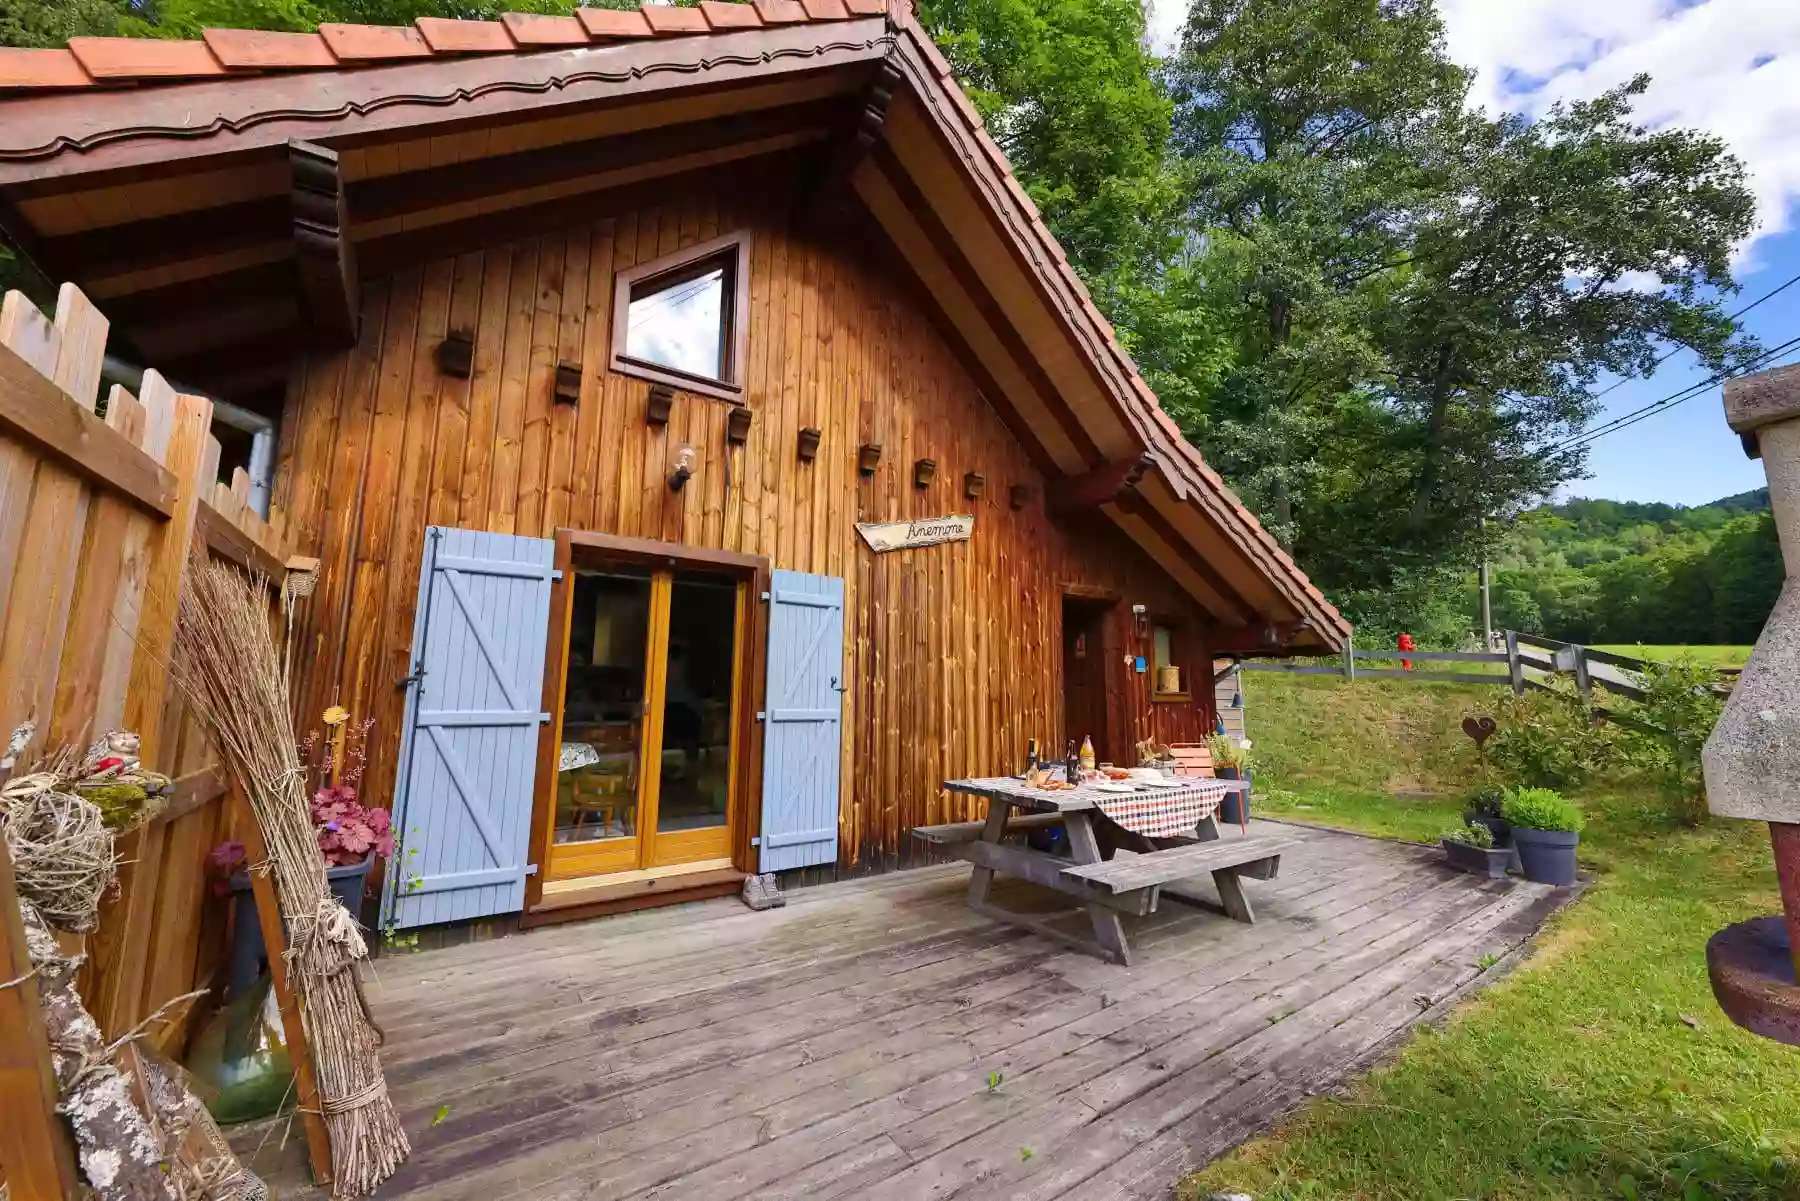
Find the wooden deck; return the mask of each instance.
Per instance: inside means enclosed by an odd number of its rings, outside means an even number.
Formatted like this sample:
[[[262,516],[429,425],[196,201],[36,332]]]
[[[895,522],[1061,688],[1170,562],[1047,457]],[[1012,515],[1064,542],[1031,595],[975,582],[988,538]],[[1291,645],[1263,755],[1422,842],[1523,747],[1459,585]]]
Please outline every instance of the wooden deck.
[[[955,864],[796,892],[785,909],[756,914],[727,898],[381,961],[371,996],[390,1037],[383,1060],[415,1146],[412,1162],[379,1195],[461,1201],[762,1197],[935,1198],[1166,1197],[1178,1177],[1256,1132],[1306,1097],[1329,1088],[1485,981],[1478,964],[1514,954],[1570,893],[1515,881],[1486,883],[1442,869],[1438,852],[1291,825],[1264,830],[1298,838],[1276,880],[1251,884],[1260,919],[1254,927],[1176,905],[1137,923],[1138,964],[1121,969],[973,916],[963,905],[968,866]],[[306,1196],[296,1137],[248,1127],[233,1140],[287,1197]]]

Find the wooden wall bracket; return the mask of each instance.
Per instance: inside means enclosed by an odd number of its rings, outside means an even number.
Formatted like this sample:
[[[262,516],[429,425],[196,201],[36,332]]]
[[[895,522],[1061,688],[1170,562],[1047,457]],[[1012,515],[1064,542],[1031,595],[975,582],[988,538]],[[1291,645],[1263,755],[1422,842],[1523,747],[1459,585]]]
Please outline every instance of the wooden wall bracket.
[[[858,166],[885,137],[885,121],[892,98],[902,79],[899,68],[884,59],[877,66],[870,81],[864,88],[854,119],[832,139],[825,162],[815,172],[809,185],[802,187],[796,196],[801,217],[819,217],[844,203],[851,193],[848,180]]]
[[[1082,475],[1066,478],[1053,489],[1047,490],[1051,512],[1058,514],[1068,514],[1092,509],[1116,499],[1140,482],[1151,464],[1151,457],[1146,453],[1130,459],[1104,465]]]
[[[293,238],[304,312],[316,340],[327,347],[346,347],[356,343],[360,302],[355,248],[350,238],[346,197],[336,151],[294,138],[289,144]]]

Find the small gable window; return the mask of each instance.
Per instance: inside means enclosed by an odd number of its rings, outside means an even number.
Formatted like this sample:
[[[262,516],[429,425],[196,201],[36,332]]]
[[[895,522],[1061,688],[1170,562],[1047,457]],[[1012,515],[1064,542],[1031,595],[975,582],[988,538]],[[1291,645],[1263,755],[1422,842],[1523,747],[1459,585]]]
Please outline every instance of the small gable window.
[[[738,232],[618,273],[615,290],[612,369],[621,373],[667,383],[692,392],[741,401],[748,315],[747,234]]]

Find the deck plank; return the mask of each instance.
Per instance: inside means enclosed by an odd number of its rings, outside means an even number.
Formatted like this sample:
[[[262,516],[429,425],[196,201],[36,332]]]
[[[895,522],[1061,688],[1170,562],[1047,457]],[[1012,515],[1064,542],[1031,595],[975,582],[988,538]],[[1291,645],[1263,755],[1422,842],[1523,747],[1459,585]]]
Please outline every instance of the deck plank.
[[[1249,927],[1203,910],[1175,906],[1131,923],[1136,965],[1124,969],[975,915],[963,904],[969,868],[958,863],[794,892],[786,909],[753,914],[729,898],[382,960],[369,991],[390,1036],[383,1060],[416,1154],[381,1195],[461,1201],[774,1197],[1164,1197],[1174,1180],[1358,1068],[1483,982],[1480,956],[1513,953],[1568,894],[1514,881],[1489,884],[1443,870],[1434,851],[1292,825],[1256,822],[1256,833],[1288,840],[1281,878],[1251,885],[1261,920]],[[298,1159],[263,1127],[236,1130],[233,1141],[287,1197],[311,1197]],[[1069,898],[1004,882],[995,891],[1007,906],[1063,912]],[[1082,933],[1087,919],[1077,910],[1055,919]],[[1002,1072],[1001,1088],[989,1094],[987,1072]]]

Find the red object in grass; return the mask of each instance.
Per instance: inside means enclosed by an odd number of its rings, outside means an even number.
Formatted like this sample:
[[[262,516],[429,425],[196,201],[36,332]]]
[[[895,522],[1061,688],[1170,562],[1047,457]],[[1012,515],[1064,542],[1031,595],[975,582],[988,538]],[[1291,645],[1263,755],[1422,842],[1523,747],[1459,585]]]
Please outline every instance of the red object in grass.
[[[1410,634],[1402,633],[1398,636],[1397,649],[1401,651],[1416,651],[1416,644]],[[1410,672],[1414,670],[1412,659],[1401,659],[1403,670]]]

